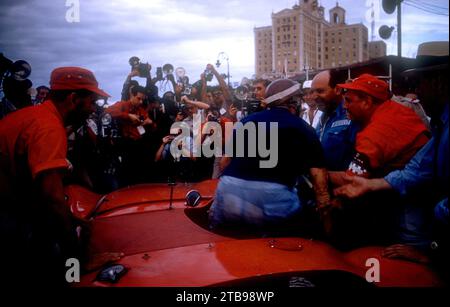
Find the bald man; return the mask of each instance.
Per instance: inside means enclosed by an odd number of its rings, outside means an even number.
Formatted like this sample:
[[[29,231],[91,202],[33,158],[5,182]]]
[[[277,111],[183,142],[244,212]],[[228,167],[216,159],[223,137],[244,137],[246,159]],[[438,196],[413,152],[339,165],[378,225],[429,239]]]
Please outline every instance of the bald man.
[[[347,118],[346,112],[343,106],[344,102],[343,97],[337,88],[337,84],[345,82],[345,77],[343,73],[332,70],[326,70],[316,75],[312,81],[311,92],[317,104],[318,109],[323,112],[316,130],[324,150],[326,166],[329,171],[342,171],[346,170],[354,154],[354,145],[358,129],[357,125]]]

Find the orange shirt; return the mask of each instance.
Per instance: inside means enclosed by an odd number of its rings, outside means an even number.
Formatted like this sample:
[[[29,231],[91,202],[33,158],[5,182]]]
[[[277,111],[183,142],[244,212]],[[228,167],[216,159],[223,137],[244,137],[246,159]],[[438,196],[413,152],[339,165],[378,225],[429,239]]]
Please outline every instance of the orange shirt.
[[[355,149],[359,156],[358,160],[367,161],[370,174],[375,174],[383,176],[393,170],[402,168],[429,139],[429,133],[426,127],[421,120],[413,110],[390,100],[388,100],[378,107],[366,127],[357,134],[356,139]]]
[[[10,176],[21,182],[28,179],[35,179],[38,174],[46,170],[64,168],[68,168],[70,163],[66,160],[67,148],[67,139],[63,121],[61,116],[54,105],[51,101],[47,101],[40,105],[25,108],[17,111],[10,114],[0,121],[0,155],[3,162],[1,172]]]
[[[120,120],[120,124],[123,137],[130,138],[136,140],[141,138],[141,134],[138,129],[141,124],[134,124],[129,120],[128,114],[135,114],[143,120],[147,120],[148,116],[147,110],[141,105],[137,107],[132,106],[131,101],[120,101],[109,107],[105,111],[109,113],[113,117]]]

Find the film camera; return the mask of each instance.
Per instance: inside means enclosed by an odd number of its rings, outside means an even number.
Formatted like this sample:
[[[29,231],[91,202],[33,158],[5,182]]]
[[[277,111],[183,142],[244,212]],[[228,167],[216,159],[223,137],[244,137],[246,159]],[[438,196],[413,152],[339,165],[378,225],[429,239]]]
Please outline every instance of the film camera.
[[[186,84],[184,84],[184,88],[181,94],[184,95],[188,96],[191,95],[192,91],[192,85]]]
[[[151,65],[147,63],[141,63],[139,58],[135,56],[134,56],[129,59],[129,63],[132,68],[131,67],[132,72],[133,70],[137,70],[139,73],[139,77],[146,78],[150,77],[150,75]]]
[[[184,68],[182,67],[177,67],[175,70],[176,77],[177,81],[177,83],[183,87],[183,90],[181,94],[184,95],[188,96],[191,95],[192,91],[192,85],[189,84],[189,78],[190,77],[186,76],[186,72]]]
[[[209,69],[205,69],[204,73],[206,81],[210,82],[210,80],[211,82],[213,78],[213,74],[211,70]]]
[[[31,73],[31,67],[29,63],[23,60],[13,61],[7,58],[0,52],[0,91],[2,98],[0,106],[0,118],[7,113],[26,106],[32,105],[30,94],[28,92],[32,86],[32,82],[28,78]]]
[[[235,100],[233,104],[238,110],[243,112],[245,116],[262,110],[260,104],[260,100],[256,99],[253,91],[251,85],[245,84],[247,85],[239,86],[235,91]]]

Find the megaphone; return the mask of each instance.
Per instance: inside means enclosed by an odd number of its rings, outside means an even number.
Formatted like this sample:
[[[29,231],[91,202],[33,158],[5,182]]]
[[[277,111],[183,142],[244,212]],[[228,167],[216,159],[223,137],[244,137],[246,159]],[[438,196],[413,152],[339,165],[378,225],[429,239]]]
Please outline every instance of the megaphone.
[[[26,80],[31,73],[31,65],[27,62],[23,60],[18,60],[12,64],[9,70],[14,78],[15,79],[19,81],[23,81]]]
[[[185,69],[182,67],[177,67],[175,70],[176,76],[180,79],[184,77],[186,73]]]
[[[391,37],[392,33],[395,28],[391,26],[392,27],[390,27],[386,25],[382,25],[379,30],[379,34],[382,39],[389,39]]]
[[[396,7],[398,4],[399,0],[383,0],[382,2],[382,6],[384,10],[387,14],[391,14],[395,11]]]
[[[163,65],[162,69],[165,74],[168,75],[173,73],[174,69],[174,68],[172,64],[166,64],[164,65]]]

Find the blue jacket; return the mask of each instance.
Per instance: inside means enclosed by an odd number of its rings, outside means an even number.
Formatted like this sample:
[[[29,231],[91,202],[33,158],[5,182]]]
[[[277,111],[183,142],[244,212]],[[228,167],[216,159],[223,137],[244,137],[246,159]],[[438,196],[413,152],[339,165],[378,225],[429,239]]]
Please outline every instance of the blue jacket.
[[[343,106],[343,102],[341,102],[335,111],[328,117],[324,112],[316,130],[322,145],[324,151],[326,166],[329,171],[346,171],[354,155],[354,146],[358,129],[357,125],[347,118],[346,112]]]
[[[436,121],[432,121],[432,129],[433,137],[410,161],[403,170],[398,170],[390,173],[384,179],[396,190],[403,196],[419,191],[426,192],[432,192],[432,195],[436,197],[435,202],[437,205],[435,209],[436,218],[446,223],[449,223],[448,196],[449,168],[449,105],[447,104],[441,117]]]

